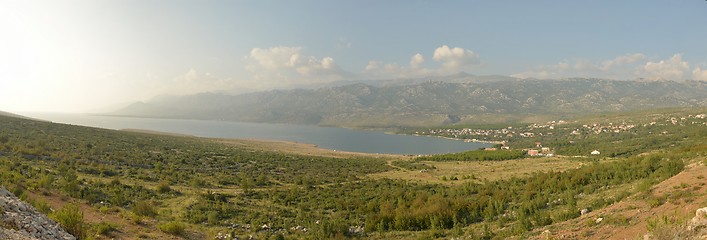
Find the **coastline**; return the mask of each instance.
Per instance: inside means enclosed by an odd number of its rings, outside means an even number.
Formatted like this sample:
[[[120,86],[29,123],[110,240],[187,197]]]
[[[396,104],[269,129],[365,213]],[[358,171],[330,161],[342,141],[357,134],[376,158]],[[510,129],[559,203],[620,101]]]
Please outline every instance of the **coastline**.
[[[503,142],[501,141],[484,141],[476,139],[466,139],[454,138],[441,136],[429,135],[413,134],[409,134],[390,132],[385,132],[386,134],[403,135],[411,136],[424,137],[432,137],[445,139],[450,140],[479,143],[495,145],[496,144],[503,144]]]
[[[99,128],[164,135],[207,138],[244,139],[273,142],[291,141],[295,143],[310,143],[318,146],[311,146],[307,144],[299,145],[303,148],[309,147],[325,149],[321,151],[289,151],[300,153],[310,154],[314,152],[330,156],[339,155],[334,153],[349,152],[369,156],[406,156],[438,154],[474,150],[485,146],[489,146],[494,143],[478,141],[474,144],[461,143],[459,139],[434,137],[425,139],[419,138],[424,135],[390,134],[396,130],[388,128],[362,128],[328,127],[301,125],[235,122],[227,121],[198,120],[182,121],[185,119],[145,118],[137,118],[95,115],[91,114],[73,114],[35,113],[33,116],[59,123]],[[287,137],[285,139],[277,138],[283,136]],[[274,144],[281,148],[285,146]]]
[[[191,135],[167,132],[142,129],[120,129],[119,131],[157,135],[179,137],[195,138],[248,148],[253,150],[283,152],[283,153],[336,158],[363,157],[386,158],[408,158],[409,156],[398,154],[390,154],[355,152],[330,149],[320,147],[315,144],[302,143],[298,142],[282,140],[254,139],[222,138],[216,138],[200,137]]]
[[[246,147],[254,150],[271,151],[293,154],[299,154],[313,156],[339,158],[362,157],[385,158],[394,158],[398,159],[405,158],[409,158],[409,156],[400,154],[367,153],[363,152],[356,152],[336,150],[332,149],[322,148],[314,144],[303,143],[290,141],[280,140],[247,139],[213,138],[204,138],[222,143]]]

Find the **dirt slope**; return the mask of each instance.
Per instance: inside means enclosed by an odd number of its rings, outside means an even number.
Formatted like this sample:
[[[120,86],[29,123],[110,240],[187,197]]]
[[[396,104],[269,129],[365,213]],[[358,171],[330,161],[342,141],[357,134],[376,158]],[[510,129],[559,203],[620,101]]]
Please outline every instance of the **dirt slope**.
[[[533,239],[641,239],[648,231],[648,222],[660,222],[667,218],[671,221],[686,222],[694,215],[695,210],[707,206],[707,171],[707,167],[700,163],[694,163],[687,166],[683,172],[656,185],[651,189],[651,193],[647,198],[638,194],[599,210],[593,211],[578,218],[551,225],[535,231],[537,235]],[[596,222],[599,217],[603,219],[598,223]]]

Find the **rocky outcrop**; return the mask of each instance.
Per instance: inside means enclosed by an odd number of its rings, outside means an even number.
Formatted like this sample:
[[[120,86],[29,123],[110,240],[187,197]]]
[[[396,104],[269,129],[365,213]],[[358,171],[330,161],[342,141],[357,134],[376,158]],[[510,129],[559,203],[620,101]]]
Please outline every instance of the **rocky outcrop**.
[[[687,232],[694,236],[701,236],[702,238],[701,239],[707,238],[707,207],[703,208],[701,208],[696,210],[695,217],[692,218],[689,222],[686,228]]]
[[[0,239],[13,239],[30,240],[39,239],[43,240],[48,239],[75,240],[76,238],[67,232],[56,222],[50,219],[45,215],[39,212],[34,208],[19,199],[3,187],[0,187]]]

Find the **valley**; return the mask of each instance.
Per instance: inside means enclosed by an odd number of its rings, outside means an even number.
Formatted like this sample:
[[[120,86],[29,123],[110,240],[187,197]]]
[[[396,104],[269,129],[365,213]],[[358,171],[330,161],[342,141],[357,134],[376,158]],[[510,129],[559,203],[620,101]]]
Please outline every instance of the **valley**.
[[[706,181],[699,173],[705,163],[706,125],[701,117],[704,107],[647,111],[566,120],[547,134],[551,125],[535,124],[517,129],[522,132],[535,132],[532,136],[486,140],[503,140],[508,149],[484,150],[428,156],[409,156],[353,153],[327,150],[304,144],[253,140],[212,139],[137,131],[117,131],[37,121],[12,117],[0,117],[0,182],[9,190],[47,214],[73,204],[79,205],[84,217],[85,239],[154,239],[177,238],[194,239],[240,237],[302,239],[340,238],[405,239],[462,237],[478,239],[541,237],[548,234],[561,238],[569,236],[563,229],[584,228],[586,220],[604,216],[607,222],[590,226],[588,231],[573,232],[583,238],[616,235],[639,237],[651,231],[677,229],[694,207],[707,204],[699,197]],[[659,229],[643,227],[655,218],[654,214],[620,215],[608,213],[612,208],[641,210],[645,212],[666,213],[679,208],[684,214],[675,216],[675,222]],[[554,156],[529,156],[526,149],[535,148],[537,142],[549,147]],[[602,126],[612,126],[616,123],[636,126],[618,133]],[[585,125],[598,129],[599,133],[584,130],[580,135],[571,133]],[[622,144],[606,144],[608,139],[624,139]],[[592,210],[588,216],[579,213],[584,208]],[[602,155],[589,154],[594,149],[601,149]],[[631,232],[616,231],[631,225]],[[688,194],[685,189],[700,190]],[[576,146],[561,145],[572,141]]]
[[[280,1],[0,0],[0,197],[0,240],[243,240],[403,239],[408,240],[707,239],[707,48],[704,44],[707,1],[350,1]]]

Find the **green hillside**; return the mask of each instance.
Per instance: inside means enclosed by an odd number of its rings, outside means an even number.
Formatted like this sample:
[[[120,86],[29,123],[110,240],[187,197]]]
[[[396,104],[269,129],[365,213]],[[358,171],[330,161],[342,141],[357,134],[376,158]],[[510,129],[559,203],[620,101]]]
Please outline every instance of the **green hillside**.
[[[575,166],[558,169],[540,169],[531,173],[505,173],[509,177],[493,178],[494,171],[467,177],[470,173],[433,181],[419,181],[428,176],[438,176],[446,165],[466,166],[465,159],[445,159],[439,162],[401,157],[377,157],[361,155],[334,158],[276,152],[200,138],[157,135],[116,131],[35,121],[2,116],[0,120],[0,184],[47,213],[75,200],[85,214],[87,238],[137,238],[162,239],[168,236],[191,239],[201,239],[225,236],[290,239],[355,238],[433,238],[466,236],[485,239],[515,236],[526,237],[537,234],[532,230],[580,217],[579,208],[599,209],[638,193],[680,172],[690,163],[703,160],[707,150],[706,126],[693,119],[659,126],[661,130],[672,134],[667,138],[640,131],[632,132],[637,140],[626,148],[620,143],[613,144],[613,157],[604,156],[583,158],[558,157],[542,161],[555,161]],[[484,166],[503,166],[535,161],[534,158],[519,158],[515,152],[509,158],[497,153]],[[603,120],[650,124],[652,113],[644,112],[636,115],[602,117]],[[617,136],[598,135],[599,141],[589,137],[572,139],[584,149],[603,148],[607,140]],[[676,114],[695,117],[702,109],[692,109],[668,114],[657,112],[662,117]],[[483,160],[479,154],[469,154],[475,164]],[[551,142],[554,140],[528,138],[527,141]],[[654,142],[670,141],[670,145],[659,143]],[[518,147],[527,144],[519,140]],[[647,194],[646,201],[654,198]]]

